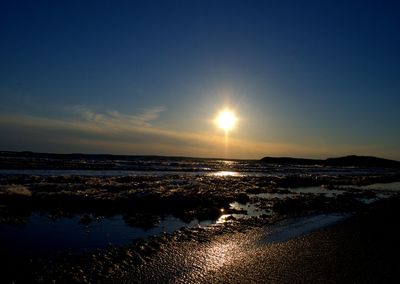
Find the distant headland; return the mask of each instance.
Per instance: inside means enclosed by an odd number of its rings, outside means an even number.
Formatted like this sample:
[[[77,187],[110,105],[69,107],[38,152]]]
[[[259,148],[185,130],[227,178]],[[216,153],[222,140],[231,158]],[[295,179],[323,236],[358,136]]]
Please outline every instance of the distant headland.
[[[262,162],[272,164],[297,165],[316,165],[327,166],[350,167],[372,167],[395,168],[400,168],[400,162],[398,161],[387,159],[369,156],[364,156],[351,155],[347,156],[334,158],[320,159],[307,159],[303,158],[281,157],[265,157],[261,159]]]
[[[13,151],[0,151],[0,169],[23,168],[57,169],[82,169],[103,170],[120,168],[113,162],[118,160],[128,162],[135,162],[139,160],[161,160],[178,161],[183,159],[204,160],[219,160],[222,158],[205,158],[170,156],[146,155],[125,155],[103,154],[93,154],[73,153],[69,154],[49,153],[42,153],[26,151],[17,152]],[[348,155],[348,156],[323,159],[295,158],[293,157],[265,157],[257,161],[268,164],[285,165],[321,166],[334,167],[352,167],[385,168],[393,168],[400,169],[400,161],[370,156],[366,156]]]

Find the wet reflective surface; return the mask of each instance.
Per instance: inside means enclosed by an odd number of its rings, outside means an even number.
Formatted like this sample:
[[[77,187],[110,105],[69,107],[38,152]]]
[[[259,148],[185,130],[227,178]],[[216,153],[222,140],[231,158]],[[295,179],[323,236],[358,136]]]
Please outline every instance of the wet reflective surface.
[[[344,220],[348,216],[332,214],[333,215],[314,215],[306,218],[290,219],[271,226],[251,230],[244,233],[237,233],[215,236],[211,241],[203,243],[189,240],[177,248],[173,243],[165,247],[156,257],[146,264],[135,269],[129,277],[123,280],[135,279],[160,283],[164,283],[167,278],[169,282],[178,283],[214,283],[219,281],[233,283],[248,283],[253,281],[257,283],[266,281],[271,282],[292,278],[283,275],[279,272],[282,268],[286,271],[290,262],[296,261],[296,251],[303,250],[301,257],[306,253],[309,240],[301,240],[302,236]],[[314,257],[318,258],[323,256],[324,251],[322,250]],[[297,267],[293,270],[302,269]]]
[[[107,167],[91,161],[78,162],[79,169],[0,169],[0,252],[4,259],[25,260],[30,261],[60,253],[75,253],[90,258],[85,262],[94,264],[87,269],[96,271],[94,275],[101,275],[126,282],[140,282],[163,283],[166,279],[176,282],[186,283],[235,282],[236,278],[250,282],[265,278],[272,282],[280,278],[268,278],[269,268],[275,272],[286,267],[288,259],[293,259],[293,254],[307,254],[308,243],[299,242],[304,236],[343,220],[355,212],[365,212],[377,202],[396,196],[400,191],[400,172],[396,170],[351,168],[331,168],[304,166],[265,165],[255,161],[230,161],[199,159],[152,159],[126,161],[108,161]],[[61,261],[52,271],[81,276],[63,264],[80,262],[76,258],[72,261]],[[262,267],[261,271],[247,271],[246,265],[253,266],[258,265],[256,260],[268,263],[269,267]],[[260,224],[279,219],[286,215],[285,220],[260,228]],[[293,250],[292,243],[301,244]],[[300,218],[288,218],[288,216],[304,216]],[[99,166],[96,171],[89,168]],[[135,243],[134,249],[128,248]]]
[[[109,245],[126,245],[131,244],[132,240],[154,236],[163,233],[170,233],[177,230],[182,227],[187,227],[189,228],[210,225],[211,221],[206,221],[200,222],[196,220],[186,223],[179,219],[170,216],[163,218],[153,227],[147,228],[143,228],[127,225],[122,215],[118,215],[111,217],[106,217],[96,218],[88,224],[82,224],[82,217],[76,216],[77,217],[51,219],[47,216],[38,214],[33,214],[17,224],[0,224],[0,248],[11,248],[15,254],[36,256],[41,255],[41,256],[64,250],[75,253],[87,250],[104,248]]]
[[[218,177],[229,177],[241,176],[245,175],[238,172],[232,171],[217,171],[219,172],[215,172],[211,174],[210,175]]]
[[[0,212],[3,216],[0,223],[0,234],[1,247],[13,247],[17,255],[26,253],[35,254],[61,250],[80,251],[105,247],[110,244],[124,245],[135,239],[146,238],[166,232],[173,232],[182,227],[189,228],[214,224],[221,224],[254,217],[266,217],[283,212],[296,210],[299,202],[308,202],[318,197],[324,197],[333,202],[342,196],[347,200],[370,204],[397,194],[400,190],[400,182],[365,185],[316,186],[277,188],[263,187],[264,178],[250,177],[231,171],[219,171],[210,175],[196,176],[167,175],[157,176],[86,177],[78,176],[53,176],[44,178],[35,176],[3,176],[3,183],[0,187],[0,194],[22,198],[31,198],[40,193],[40,196],[51,196],[59,191],[68,197],[74,194],[78,200],[92,198],[99,201],[104,195],[107,199],[114,198],[126,198],[137,192],[138,197],[154,196],[144,208],[124,216],[118,213],[118,202],[115,206],[117,211],[108,213],[101,207],[95,210],[100,210],[99,214],[65,213],[59,214],[55,212],[8,212],[7,206],[0,207]],[[227,198],[226,206],[217,208],[208,214],[201,213],[202,219],[198,219],[191,213],[179,218],[178,210],[175,217],[156,210],[172,196],[176,195],[169,206],[173,207],[175,203],[184,205],[193,198],[191,194],[196,194],[195,202],[201,198],[211,203],[214,198]],[[228,202],[230,194],[245,192],[249,200]],[[93,187],[111,188],[111,190],[92,190]],[[249,188],[262,192],[259,193],[246,193]],[[283,204],[276,208],[277,201]],[[154,207],[151,202],[160,202]],[[42,187],[48,191],[42,193]],[[7,183],[8,178],[14,181]],[[89,190],[82,190],[87,186]],[[204,197],[200,197],[203,191]],[[21,184],[16,183],[19,179]]]

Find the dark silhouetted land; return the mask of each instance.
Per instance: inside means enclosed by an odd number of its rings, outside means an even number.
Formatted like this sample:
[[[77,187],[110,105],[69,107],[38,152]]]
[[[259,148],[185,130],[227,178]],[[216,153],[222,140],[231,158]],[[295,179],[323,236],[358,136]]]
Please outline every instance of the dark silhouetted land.
[[[302,158],[282,157],[265,157],[261,159],[262,162],[267,163],[273,164],[294,165],[319,165],[324,166],[347,167],[372,167],[395,168],[400,168],[400,162],[393,160],[375,157],[369,156],[364,156],[351,155],[343,157],[322,159],[306,159]]]

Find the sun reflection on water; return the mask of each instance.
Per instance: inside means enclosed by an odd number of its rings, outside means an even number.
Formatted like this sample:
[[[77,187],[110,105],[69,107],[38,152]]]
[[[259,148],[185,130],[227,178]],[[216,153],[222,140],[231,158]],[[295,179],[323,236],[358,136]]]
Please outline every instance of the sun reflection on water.
[[[244,176],[238,172],[232,171],[220,171],[212,173],[213,176],[220,177],[228,177],[233,176],[235,177]]]
[[[224,214],[220,216],[216,222],[218,224],[220,224],[228,222],[230,218],[235,217],[232,215],[238,215],[236,214]]]
[[[235,161],[227,160],[222,160],[221,162],[225,165],[230,166],[236,164],[236,162]]]

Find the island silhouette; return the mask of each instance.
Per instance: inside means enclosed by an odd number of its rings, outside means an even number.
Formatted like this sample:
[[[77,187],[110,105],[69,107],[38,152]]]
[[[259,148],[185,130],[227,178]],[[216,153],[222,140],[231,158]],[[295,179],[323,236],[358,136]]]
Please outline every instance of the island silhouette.
[[[398,161],[376,157],[370,156],[365,156],[349,155],[347,156],[334,158],[320,159],[295,158],[291,157],[265,157],[261,159],[262,162],[270,164],[293,165],[319,165],[324,166],[347,167],[367,167],[400,168],[400,162]]]

